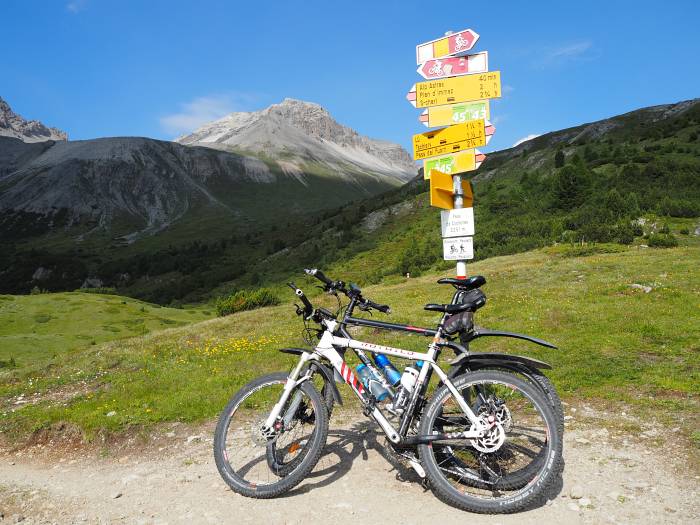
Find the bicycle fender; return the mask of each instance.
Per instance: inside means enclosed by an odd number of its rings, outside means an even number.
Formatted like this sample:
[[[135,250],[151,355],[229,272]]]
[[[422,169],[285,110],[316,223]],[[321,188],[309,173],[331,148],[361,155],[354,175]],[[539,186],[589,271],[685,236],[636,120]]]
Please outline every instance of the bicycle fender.
[[[342,406],[343,402],[340,394],[334,380],[333,373],[327,366],[315,361],[314,365],[322,375],[327,386],[330,387],[335,402]],[[308,349],[292,347],[279,349],[278,351],[289,354],[300,355],[303,353],[310,353]]]
[[[535,359],[523,356],[500,353],[483,352],[485,353],[471,353],[463,354],[449,362],[453,369],[455,367],[462,368],[471,365],[475,365],[481,368],[486,366],[499,365],[523,365],[531,368],[540,369],[550,369],[553,367],[545,362]]]
[[[470,341],[480,337],[491,337],[495,336],[500,337],[507,337],[519,339],[527,341],[546,347],[555,349],[559,348],[557,346],[544,340],[523,334],[512,332],[488,329],[479,327],[476,326],[470,338]]]
[[[290,347],[288,348],[283,348],[278,350],[281,352],[291,354],[300,355],[303,353],[310,353],[309,349],[299,348]]]
[[[327,387],[330,387],[334,399],[336,403],[342,406],[343,402],[340,394],[335,382],[334,377],[334,371],[325,365],[320,363],[315,363],[315,366],[317,366],[319,371],[323,376]]]

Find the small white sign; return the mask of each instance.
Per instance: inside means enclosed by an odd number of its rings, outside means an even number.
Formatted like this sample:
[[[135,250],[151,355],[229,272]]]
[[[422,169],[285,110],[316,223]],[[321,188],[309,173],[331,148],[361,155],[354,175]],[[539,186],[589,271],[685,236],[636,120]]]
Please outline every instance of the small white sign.
[[[472,207],[468,208],[447,210],[441,211],[442,238],[450,237],[473,236],[475,232],[474,221],[474,212]]]
[[[457,237],[453,238],[447,238],[443,239],[443,244],[444,260],[456,260],[454,261],[473,259],[474,258],[473,249],[473,237]]]

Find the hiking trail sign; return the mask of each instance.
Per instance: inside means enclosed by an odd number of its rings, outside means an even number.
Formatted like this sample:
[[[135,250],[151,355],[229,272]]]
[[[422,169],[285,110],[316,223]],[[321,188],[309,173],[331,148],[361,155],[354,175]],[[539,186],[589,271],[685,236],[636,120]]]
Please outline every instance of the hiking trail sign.
[[[424,179],[430,179],[430,174],[432,170],[437,170],[443,173],[450,175],[454,173],[460,173],[472,171],[478,169],[487,156],[476,149],[470,149],[458,153],[443,155],[427,159],[423,161]]]
[[[443,238],[452,237],[469,236],[473,236],[475,232],[474,221],[474,211],[472,207],[468,207],[460,209],[445,210],[441,211],[441,232]]]
[[[474,258],[473,244],[474,226],[473,191],[470,183],[464,176],[480,167],[486,156],[476,148],[486,145],[496,130],[490,121],[490,99],[501,97],[501,71],[489,71],[489,56],[487,50],[469,54],[480,36],[470,28],[456,33],[448,32],[445,36],[416,46],[417,73],[426,80],[413,85],[405,97],[415,107],[423,110],[418,119],[425,126],[438,129],[413,136],[413,151],[414,159],[423,161],[424,178],[430,180],[430,205],[441,208],[441,230],[444,260],[455,261],[457,278],[467,279],[467,261]]]
[[[421,64],[429,60],[458,54],[466,52],[472,49],[479,38],[479,35],[471,29],[466,29],[416,46],[416,56],[417,64]]]
[[[459,76],[421,82],[414,84],[406,96],[407,100],[416,108],[424,108],[449,104],[501,97],[501,90],[500,71],[496,71],[479,74]]]
[[[419,160],[449,153],[453,153],[486,145],[485,121],[482,119],[478,119],[460,124],[425,133],[414,135],[413,139],[414,159]]]
[[[490,120],[490,108],[488,100],[479,100],[474,102],[459,103],[440,106],[430,107],[424,110],[419,117],[419,121],[430,128],[435,127],[441,127],[464,122],[470,120],[481,119]]]
[[[443,238],[443,254],[444,260],[462,261],[472,259],[474,258],[473,247],[473,237],[469,236],[470,237],[465,237]]]
[[[458,76],[468,74],[484,73],[488,71],[488,52],[482,52],[476,54],[457,57],[449,57],[429,60],[423,63],[418,67],[417,72],[426,79],[430,80],[453,76]]]

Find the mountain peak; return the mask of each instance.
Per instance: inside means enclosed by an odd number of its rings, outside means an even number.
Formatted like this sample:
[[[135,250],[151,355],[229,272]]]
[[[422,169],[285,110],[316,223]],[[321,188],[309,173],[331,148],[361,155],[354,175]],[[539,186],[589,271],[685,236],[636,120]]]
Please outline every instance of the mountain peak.
[[[6,136],[20,139],[25,142],[38,142],[50,140],[67,140],[68,136],[65,132],[56,128],[51,128],[36,120],[27,120],[14,112],[6,101],[0,97],[0,136]]]
[[[364,171],[384,173],[405,181],[415,176],[416,168],[409,154],[399,145],[363,136],[353,129],[337,122],[326,109],[316,103],[286,97],[279,103],[275,103],[260,111],[232,113],[216,121],[203,125],[192,134],[178,138],[176,142],[186,145],[195,145],[231,151],[245,151],[254,154],[263,154],[268,158],[291,162],[300,167],[309,161],[319,162],[334,170],[341,164],[348,164]]]

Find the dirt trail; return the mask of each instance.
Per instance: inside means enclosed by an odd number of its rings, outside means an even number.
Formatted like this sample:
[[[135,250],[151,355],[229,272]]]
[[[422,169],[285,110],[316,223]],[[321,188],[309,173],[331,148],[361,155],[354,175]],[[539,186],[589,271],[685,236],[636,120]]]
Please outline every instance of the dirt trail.
[[[181,424],[151,438],[151,444],[135,453],[127,448],[113,456],[102,458],[94,453],[53,458],[48,446],[0,456],[0,508],[5,522],[40,523],[316,523],[420,523],[463,524],[469,520],[483,524],[657,523],[700,523],[698,500],[700,482],[696,476],[673,469],[678,459],[678,449],[648,445],[648,440],[630,441],[587,423],[566,430],[565,442],[566,469],[548,504],[517,515],[475,516],[445,505],[422,487],[419,479],[411,470],[386,460],[383,439],[367,421],[342,426],[334,417],[325,453],[311,477],[285,497],[274,500],[250,500],[230,492],[218,475],[211,454],[211,424],[193,430]]]

